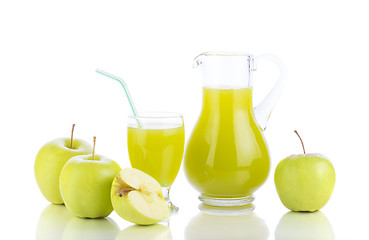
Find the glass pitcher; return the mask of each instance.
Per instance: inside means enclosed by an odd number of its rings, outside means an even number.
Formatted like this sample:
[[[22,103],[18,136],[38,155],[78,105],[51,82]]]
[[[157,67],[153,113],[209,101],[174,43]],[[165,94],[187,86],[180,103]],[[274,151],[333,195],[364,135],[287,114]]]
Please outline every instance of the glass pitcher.
[[[199,199],[205,204],[213,206],[242,206],[250,204],[254,199],[253,194],[266,180],[269,172],[270,164],[268,147],[263,133],[272,110],[285,85],[286,73],[283,63],[276,56],[264,54],[256,57],[243,53],[227,53],[207,52],[196,56],[193,67],[201,66],[203,82],[203,104],[201,113],[197,123],[194,128],[186,148],[184,163],[186,176],[191,184],[201,193]],[[273,61],[280,68],[280,77],[276,84],[262,102],[254,108],[252,101],[252,76],[256,68],[256,63],[262,60]]]

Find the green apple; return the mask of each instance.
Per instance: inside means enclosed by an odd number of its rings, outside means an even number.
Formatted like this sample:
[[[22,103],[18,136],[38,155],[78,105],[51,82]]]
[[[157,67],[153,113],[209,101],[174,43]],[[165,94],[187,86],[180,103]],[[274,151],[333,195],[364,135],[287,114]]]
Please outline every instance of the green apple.
[[[118,173],[113,182],[111,190],[111,200],[114,209],[121,218],[140,225],[150,225],[161,221],[169,217],[170,211],[163,196],[161,186],[154,178],[139,170],[132,168],[125,168]]]
[[[108,218],[88,219],[84,219],[76,217],[73,217],[68,223],[66,227],[62,236],[62,240],[114,240],[119,232],[120,230],[118,226],[112,219]]]
[[[41,214],[37,225],[36,232],[36,240],[49,240],[51,239],[56,240],[60,240],[67,224],[74,216],[68,211],[64,205],[60,205],[50,204],[43,210]]]
[[[325,215],[321,211],[317,211],[312,213],[294,212],[289,212],[284,215],[277,226],[275,232],[275,240],[310,240],[312,239],[317,240],[331,240],[335,239],[333,230],[329,221]]]
[[[84,218],[98,218],[108,216],[113,210],[110,198],[110,190],[114,178],[121,169],[119,165],[114,161],[103,156],[94,154],[95,142],[95,137],[94,140],[94,146],[92,154],[77,156],[70,159],[64,166],[60,175],[60,190],[65,204],[69,211],[76,216]]]
[[[144,226],[134,225],[127,228],[121,231],[117,236],[115,240],[149,240],[147,239],[154,240],[165,240],[172,239],[171,233],[169,228],[166,226],[159,224],[155,224],[148,226]]]
[[[72,135],[71,139],[63,138],[56,139],[45,144],[39,151],[36,157],[34,168],[35,177],[38,185],[44,197],[50,202],[56,204],[63,204],[63,200],[60,193],[59,186],[59,176],[62,169],[65,163],[72,157],[79,155],[90,154],[92,149],[91,145],[86,142],[82,140],[77,139],[73,139],[73,132],[74,126],[73,124]]]
[[[279,196],[284,206],[293,211],[305,211],[312,212],[321,209],[328,201],[333,191],[335,183],[335,172],[331,163],[327,158],[320,154],[306,154],[302,140],[300,139],[304,150],[304,154],[290,156],[282,160],[276,167],[274,179],[276,188]],[[298,135],[297,131],[294,132]]]

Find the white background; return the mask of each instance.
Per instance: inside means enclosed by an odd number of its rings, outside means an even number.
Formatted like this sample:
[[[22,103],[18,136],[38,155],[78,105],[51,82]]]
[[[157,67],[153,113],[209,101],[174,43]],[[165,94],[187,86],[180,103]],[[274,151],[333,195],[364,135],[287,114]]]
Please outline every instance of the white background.
[[[318,231],[320,237],[334,233],[335,239],[367,239],[368,193],[368,99],[369,61],[368,8],[364,1],[230,1],[163,1],[109,1],[42,1],[0,1],[0,147],[2,156],[0,171],[1,196],[0,212],[3,219],[0,234],[2,239],[33,239],[36,235],[36,228],[49,229],[40,217],[49,204],[42,196],[34,180],[33,166],[36,154],[44,143],[58,137],[68,137],[72,123],[76,123],[75,136],[90,141],[97,135],[96,151],[117,161],[121,167],[130,167],[126,144],[126,125],[129,106],[120,85],[94,72],[97,67],[125,78],[139,111],[174,111],[184,114],[187,140],[201,110],[201,87],[200,70],[191,68],[193,58],[204,51],[227,51],[248,52],[253,54],[272,53],[280,57],[286,65],[289,76],[287,86],[271,116],[265,135],[268,141],[272,160],[270,175],[263,187],[256,192],[254,217],[235,221],[220,217],[207,218],[201,215],[198,207],[197,192],[187,183],[182,167],[172,189],[172,199],[180,208],[180,212],[169,221],[172,239],[206,239],[200,235],[209,231],[220,239],[244,239],[255,234],[251,239],[274,239],[278,223],[288,211],[280,202],[274,186],[273,178],[276,165],[285,157],[302,151],[300,143],[293,130],[298,129],[305,142],[306,151],[323,153],[332,161],[336,171],[336,187],[330,200],[317,217],[305,215],[284,224],[285,234],[293,236],[300,227],[311,233]],[[259,67],[254,80],[255,103],[259,102],[277,80],[278,72],[274,66],[266,64]],[[122,233],[131,225],[113,212],[110,216]],[[138,229],[139,234],[143,234],[145,239],[150,239],[160,231]],[[46,222],[63,221],[59,215],[51,213]],[[104,228],[104,224],[90,222],[95,229]],[[60,232],[64,231],[64,225],[60,224]]]

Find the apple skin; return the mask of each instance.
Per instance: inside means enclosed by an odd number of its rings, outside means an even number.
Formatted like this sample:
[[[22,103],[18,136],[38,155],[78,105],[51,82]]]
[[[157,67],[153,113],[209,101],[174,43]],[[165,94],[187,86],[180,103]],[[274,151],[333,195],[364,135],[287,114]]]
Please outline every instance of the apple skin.
[[[138,225],[151,225],[159,222],[163,220],[168,217],[169,217],[169,211],[168,209],[168,214],[166,217],[162,218],[155,218],[149,217],[142,213],[141,211],[137,210],[136,206],[127,198],[119,198],[115,195],[112,195],[112,201],[114,209],[120,217],[130,222],[134,223]]]
[[[282,160],[276,167],[274,179],[276,188],[279,196],[284,206],[293,211],[302,211],[313,212],[322,208],[328,201],[333,191],[335,183],[335,172],[332,164],[327,158],[320,154],[301,154],[299,155],[292,155]]]
[[[111,186],[114,178],[121,169],[119,165],[114,161],[100,155],[94,155],[94,160],[92,160],[92,154],[73,157],[69,160],[62,169],[60,176],[60,189],[65,204],[69,211],[76,216],[83,218],[95,218],[106,217],[112,212],[113,208],[111,203],[110,194]]]
[[[71,158],[78,155],[83,155],[91,153],[92,149],[90,144],[82,140],[78,139],[73,139],[73,149],[70,148],[70,139],[64,138],[59,138],[45,144],[39,151],[36,157],[34,168],[35,177],[38,185],[44,197],[50,202],[56,204],[62,204],[64,203],[60,193],[59,184],[59,176],[62,169],[66,162]]]

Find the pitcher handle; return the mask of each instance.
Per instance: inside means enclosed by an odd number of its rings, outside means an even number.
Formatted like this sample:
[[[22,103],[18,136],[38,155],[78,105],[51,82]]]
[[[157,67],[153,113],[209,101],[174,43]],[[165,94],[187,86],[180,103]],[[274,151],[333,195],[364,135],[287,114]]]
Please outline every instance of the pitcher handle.
[[[254,58],[255,67],[260,61],[266,60],[264,61],[270,61],[274,63],[279,69],[280,73],[279,78],[277,82],[272,89],[268,94],[254,109],[255,116],[257,121],[259,125],[263,131],[265,130],[270,116],[273,109],[275,105],[285,86],[287,77],[287,71],[285,66],[281,60],[277,57],[273,55],[269,54],[262,54]],[[255,71],[256,67],[251,70]]]

